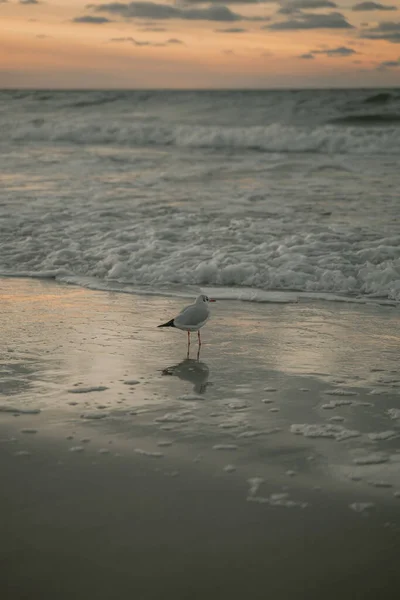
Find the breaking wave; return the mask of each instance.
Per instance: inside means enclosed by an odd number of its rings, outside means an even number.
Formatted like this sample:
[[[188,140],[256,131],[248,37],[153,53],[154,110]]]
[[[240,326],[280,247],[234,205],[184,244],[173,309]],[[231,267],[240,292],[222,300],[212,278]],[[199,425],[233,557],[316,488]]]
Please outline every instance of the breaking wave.
[[[176,147],[181,148],[208,148],[212,150],[225,150],[292,153],[303,153],[388,154],[400,154],[400,137],[398,127],[388,127],[383,130],[363,129],[356,125],[358,116],[342,119],[341,123],[354,125],[345,128],[328,125],[311,128],[305,128],[275,123],[267,126],[239,127],[192,125],[171,125],[163,123],[150,123],[142,120],[121,122],[110,120],[91,120],[85,119],[63,122],[58,120],[50,122],[40,118],[31,119],[28,123],[19,125],[3,125],[3,142],[7,136],[14,142],[38,142],[61,143],[79,145],[107,145]],[[369,123],[373,117],[363,117]]]

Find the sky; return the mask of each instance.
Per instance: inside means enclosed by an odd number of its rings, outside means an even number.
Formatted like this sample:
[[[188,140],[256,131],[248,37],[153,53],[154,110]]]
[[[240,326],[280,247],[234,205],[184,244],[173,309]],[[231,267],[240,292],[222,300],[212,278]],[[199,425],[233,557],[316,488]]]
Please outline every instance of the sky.
[[[347,0],[166,0],[123,2],[72,0],[0,0],[0,88],[93,89],[142,89],[165,88],[181,89],[246,88],[257,89],[280,88],[372,87],[400,86],[400,0],[365,1]]]

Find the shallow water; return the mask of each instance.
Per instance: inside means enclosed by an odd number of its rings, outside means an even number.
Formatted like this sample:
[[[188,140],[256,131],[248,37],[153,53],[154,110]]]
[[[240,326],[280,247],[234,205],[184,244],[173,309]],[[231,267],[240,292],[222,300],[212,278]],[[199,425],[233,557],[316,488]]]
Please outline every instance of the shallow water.
[[[279,493],[290,477],[302,488],[345,489],[357,502],[375,495],[383,502],[391,502],[400,488],[399,466],[400,456],[399,406],[400,402],[399,331],[396,309],[376,306],[332,303],[274,305],[221,302],[213,306],[213,317],[203,333],[205,342],[198,360],[194,343],[190,360],[185,358],[186,337],[177,331],[160,332],[156,326],[165,316],[178,310],[179,300],[89,291],[52,283],[4,279],[1,328],[10,343],[2,350],[2,367],[0,420],[16,428],[19,449],[26,450],[27,430],[51,438],[70,438],[70,451],[88,451],[77,442],[88,437],[98,450],[113,442],[114,452],[135,453],[150,458],[170,457],[187,463],[201,455],[203,463],[222,472],[230,463],[244,479],[254,473],[277,482]]]

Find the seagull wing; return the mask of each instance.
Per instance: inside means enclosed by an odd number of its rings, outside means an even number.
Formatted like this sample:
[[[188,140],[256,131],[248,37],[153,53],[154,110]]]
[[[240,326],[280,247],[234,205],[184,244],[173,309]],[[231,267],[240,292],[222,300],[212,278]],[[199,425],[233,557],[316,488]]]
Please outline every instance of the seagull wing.
[[[194,304],[185,308],[174,320],[174,322],[177,327],[181,326],[189,328],[191,327],[196,328],[200,326],[208,320],[209,314],[209,310],[205,304]]]

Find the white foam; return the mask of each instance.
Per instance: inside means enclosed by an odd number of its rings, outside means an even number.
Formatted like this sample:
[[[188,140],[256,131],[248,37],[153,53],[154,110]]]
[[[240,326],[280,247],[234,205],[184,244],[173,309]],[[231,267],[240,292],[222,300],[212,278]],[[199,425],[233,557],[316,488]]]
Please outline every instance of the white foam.
[[[248,404],[244,401],[238,401],[234,400],[226,403],[227,407],[232,410],[242,410],[248,408]]]
[[[255,496],[251,495],[246,498],[247,501],[262,504],[267,504],[269,503],[269,499],[265,497],[259,496]]]
[[[331,422],[342,422],[346,419],[344,417],[337,415],[336,416],[330,417],[329,420]]]
[[[339,396],[355,396],[359,394],[355,391],[338,388],[337,388],[329,390],[325,390],[323,393],[328,395]]]
[[[204,396],[192,393],[187,393],[189,394],[185,394],[178,397],[178,400],[183,401],[193,401],[204,400]]]
[[[109,454],[110,452],[110,450],[106,448],[100,448],[98,451],[99,454]]]
[[[240,394],[250,394],[254,393],[255,389],[246,384],[240,384],[236,386],[236,388],[235,393]]]
[[[359,437],[361,433],[355,430],[349,430],[339,425],[327,424],[292,424],[290,428],[291,432],[297,435],[303,435],[304,437],[315,438],[332,438],[337,441],[341,441],[352,438]]]
[[[252,438],[261,436],[265,433],[262,431],[257,431],[253,430],[251,431],[245,431],[237,435],[239,436],[236,437],[241,438]]]
[[[275,493],[277,494],[272,494],[268,497],[264,497],[252,495],[247,496],[247,500],[249,501],[262,504],[267,504],[271,506],[289,508],[300,508],[304,509],[308,506],[308,502],[303,502],[295,501],[290,499],[288,493]]]
[[[291,470],[287,470],[285,474],[290,477],[296,476],[298,474],[295,471]]]
[[[81,416],[82,419],[93,420],[98,420],[103,419],[109,416],[108,413],[100,412],[85,412],[87,413],[83,413]]]
[[[385,454],[381,453],[372,453],[367,455],[359,457],[354,459],[353,462],[358,465],[369,465],[385,463],[389,461],[389,457]]]
[[[376,441],[383,441],[391,439],[398,437],[399,433],[393,430],[388,430],[386,431],[369,433],[368,436],[371,440]]]
[[[104,391],[108,389],[108,387],[104,386],[92,386],[88,387],[77,387],[66,390],[70,393],[74,393],[74,394],[98,392]]]
[[[163,416],[155,418],[155,422],[160,423],[183,423],[194,419],[193,415],[189,414],[185,411],[181,411],[183,412],[167,413]]]
[[[274,403],[274,400],[270,399],[262,399],[261,402],[265,404],[269,404]]]
[[[264,479],[260,477],[252,477],[247,480],[250,486],[249,493],[248,491],[249,496],[255,496],[257,493],[260,487],[264,481]]]
[[[137,448],[133,451],[136,453],[147,457],[156,458],[160,458],[164,456],[162,453],[158,452],[151,452],[138,448]]]
[[[352,401],[346,400],[333,400],[328,403],[322,404],[321,408],[325,410],[331,410],[342,406],[353,405]]]
[[[15,456],[31,456],[31,452],[25,450],[21,450],[14,453]]]
[[[84,451],[84,447],[82,446],[76,446],[69,448],[69,451],[73,453],[79,453]]]
[[[236,467],[234,465],[230,464],[229,464],[225,466],[224,466],[223,470],[228,473],[230,473],[236,471]]]
[[[39,222],[35,235],[24,239],[24,252],[21,252],[21,239],[19,235],[2,247],[2,274],[8,276],[54,277],[61,281],[90,288],[130,293],[165,294],[165,285],[177,284],[202,286],[207,294],[207,285],[219,285],[220,294],[213,294],[216,298],[230,296],[234,299],[261,302],[294,302],[298,299],[323,300],[362,303],[396,304],[400,299],[399,270],[400,262],[394,240],[383,238],[371,240],[356,228],[346,237],[339,231],[322,227],[317,231],[287,231],[287,221],[284,216],[278,227],[281,237],[269,234],[265,243],[259,243],[266,231],[256,218],[248,217],[241,225],[246,228],[246,238],[237,243],[238,228],[231,227],[226,218],[226,235],[221,239],[216,256],[210,256],[209,245],[215,241],[215,233],[209,222],[191,215],[182,215],[183,222],[196,228],[197,234],[203,241],[192,254],[192,243],[179,236],[174,237],[174,230],[168,234],[149,203],[148,214],[144,211],[136,228],[122,221],[116,233],[112,222],[108,234],[104,231],[105,221],[93,212],[84,227],[85,246],[78,239],[71,241],[71,230],[65,227],[63,220],[53,221],[51,229]],[[160,237],[156,248],[146,233],[150,226]],[[34,216],[28,207],[21,218],[28,223]],[[287,288],[304,290],[296,293],[286,292]],[[37,235],[41,240],[40,251],[36,245]],[[95,253],[100,260],[92,261]],[[173,290],[170,295],[180,295]],[[109,248],[113,239],[113,250]],[[80,274],[74,275],[78,267]],[[356,293],[365,295],[357,298]],[[182,295],[190,295],[186,290]]]
[[[400,409],[394,408],[390,409],[389,408],[387,412],[391,419],[396,420],[396,419],[400,419]]]
[[[238,446],[233,444],[217,444],[212,447],[213,450],[222,451],[233,451],[238,449]]]
[[[284,493],[276,493],[269,496],[269,501],[270,505],[275,506],[279,506],[287,508],[294,508],[296,507],[301,508],[305,508],[308,506],[308,502],[303,502],[295,501],[290,499],[288,494]]]
[[[172,445],[174,443],[171,441],[158,441],[157,444],[157,446],[162,447],[168,447]]]
[[[364,513],[370,511],[375,508],[375,504],[371,502],[356,502],[349,505],[349,507],[354,511],[358,513]]]
[[[172,478],[179,476],[179,471],[175,470],[176,471],[164,472],[164,473],[165,476],[170,477],[174,477]]]

